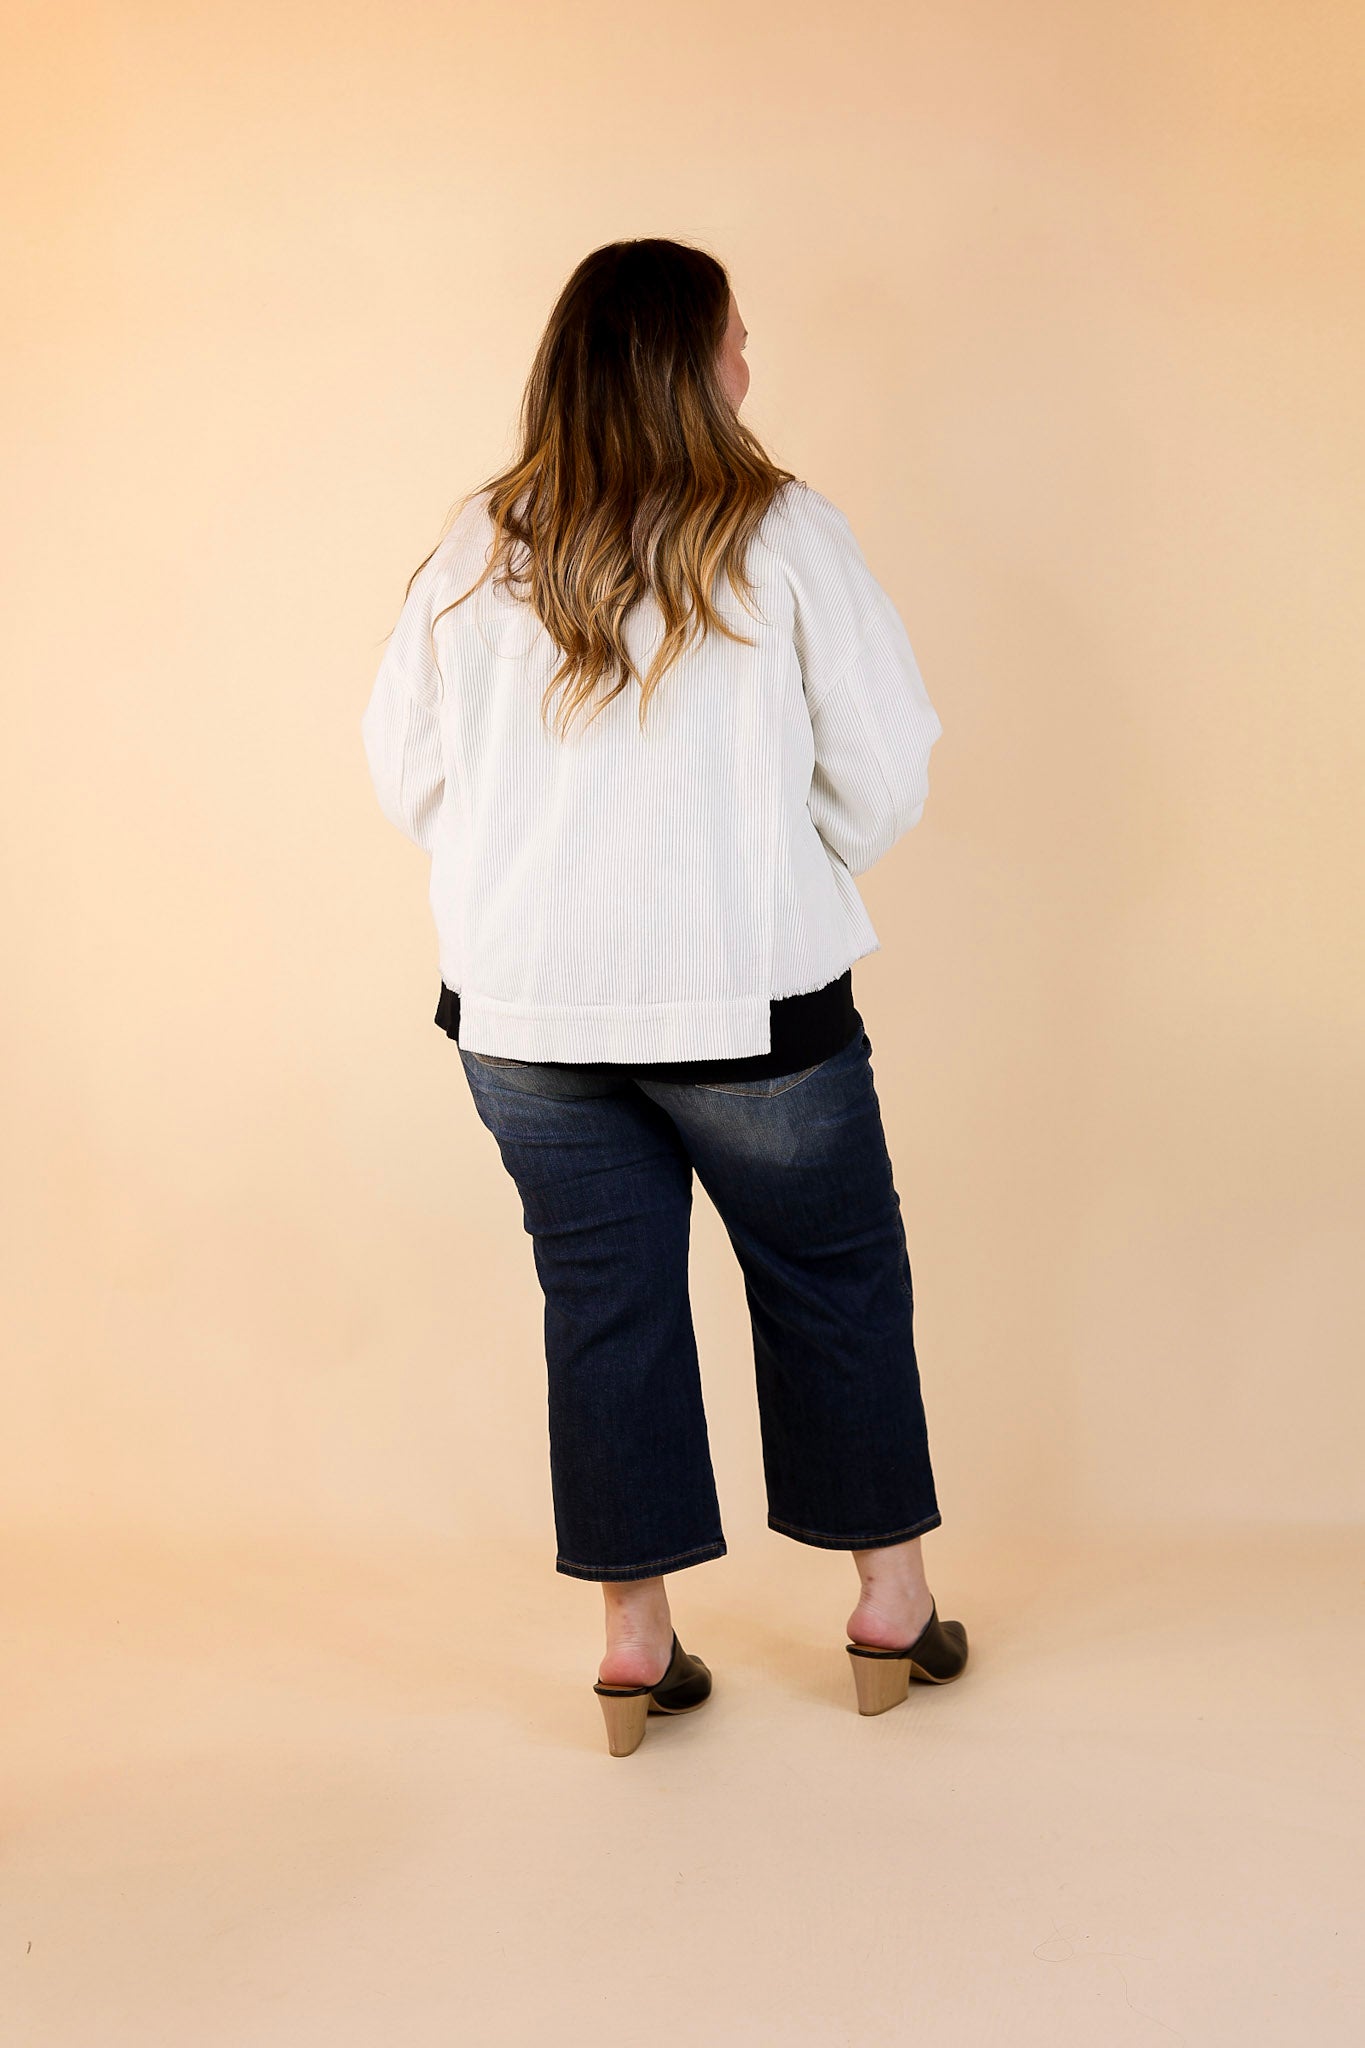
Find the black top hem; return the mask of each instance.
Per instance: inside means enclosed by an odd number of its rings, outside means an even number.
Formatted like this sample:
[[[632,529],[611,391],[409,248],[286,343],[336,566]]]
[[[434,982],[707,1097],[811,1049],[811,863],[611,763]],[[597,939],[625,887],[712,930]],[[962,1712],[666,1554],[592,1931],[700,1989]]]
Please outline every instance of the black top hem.
[[[841,1051],[864,1025],[853,1001],[851,966],[841,976],[819,989],[770,1001],[771,1045],[766,1053],[729,1058],[664,1062],[526,1062],[554,1067],[605,1066],[645,1078],[676,1081],[770,1078],[801,1071]],[[443,983],[434,1022],[458,1045],[460,996]]]

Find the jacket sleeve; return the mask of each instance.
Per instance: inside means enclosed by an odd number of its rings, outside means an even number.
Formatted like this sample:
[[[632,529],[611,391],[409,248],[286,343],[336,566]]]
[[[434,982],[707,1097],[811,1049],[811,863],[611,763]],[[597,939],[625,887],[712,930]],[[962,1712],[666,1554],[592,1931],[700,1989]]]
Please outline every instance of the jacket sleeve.
[[[807,491],[811,515],[810,538],[796,589],[798,650],[814,739],[815,762],[807,808],[821,836],[854,876],[868,870],[920,819],[927,799],[929,756],[943,729],[925,688],[904,624],[891,598],[874,577],[844,515],[818,493]]]
[[[372,782],[384,816],[421,849],[432,851],[445,782],[440,716],[443,685],[431,638],[433,603],[441,582],[430,562],[418,571],[390,638],[361,721],[361,731]]]

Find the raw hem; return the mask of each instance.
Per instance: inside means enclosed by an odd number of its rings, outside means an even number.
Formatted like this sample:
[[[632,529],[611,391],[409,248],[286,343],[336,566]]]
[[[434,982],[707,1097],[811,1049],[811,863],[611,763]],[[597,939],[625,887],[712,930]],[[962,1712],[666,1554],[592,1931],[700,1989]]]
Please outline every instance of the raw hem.
[[[857,937],[850,948],[846,946],[841,953],[842,965],[822,974],[813,986],[819,987],[839,978],[853,967],[883,949],[880,939],[874,932],[867,938]],[[782,977],[775,972],[771,975],[773,1000],[781,1000],[806,991],[811,984],[811,969],[794,979],[790,973]]]
[[[564,1575],[597,1582],[630,1580],[654,1577],[727,1555],[727,1546],[723,1536],[711,1543],[668,1557],[633,1566],[587,1566],[556,1557],[556,1571]]]
[[[931,1516],[903,1529],[888,1533],[836,1536],[801,1529],[770,1516],[766,1519],[768,1527],[795,1540],[817,1547],[847,1550],[885,1547],[907,1541],[942,1524],[942,1513],[936,1509]]]

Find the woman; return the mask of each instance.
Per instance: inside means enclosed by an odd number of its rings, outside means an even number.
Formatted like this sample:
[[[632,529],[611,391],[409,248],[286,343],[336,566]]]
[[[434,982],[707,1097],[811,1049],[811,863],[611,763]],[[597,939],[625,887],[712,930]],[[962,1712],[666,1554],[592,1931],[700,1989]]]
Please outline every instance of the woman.
[[[854,882],[921,817],[930,751],[941,731],[898,614],[833,503],[770,459],[737,414],[749,384],[742,320],[722,264],[701,249],[653,238],[600,247],[576,268],[553,311],[528,379],[517,460],[468,499],[411,581],[362,722],[367,758],[383,813],[432,857],[430,899],[441,948],[438,1023],[455,1039],[475,1105],[519,1191],[543,1299],[557,1571],[603,1584],[607,1642],[596,1680],[612,1755],[637,1747],[649,1712],[684,1712],[710,1696],[710,1670],[677,1640],[664,1577],[725,1553],[687,1291],[693,1171],[723,1219],[746,1278],[770,1527],[802,1544],[850,1550],[862,1587],[846,1628],[859,1710],[876,1714],[906,1696],[910,1677],[943,1683],[967,1661],[963,1625],[937,1618],[919,1540],[940,1523],[915,1354],[911,1271],[851,967],[880,944]]]

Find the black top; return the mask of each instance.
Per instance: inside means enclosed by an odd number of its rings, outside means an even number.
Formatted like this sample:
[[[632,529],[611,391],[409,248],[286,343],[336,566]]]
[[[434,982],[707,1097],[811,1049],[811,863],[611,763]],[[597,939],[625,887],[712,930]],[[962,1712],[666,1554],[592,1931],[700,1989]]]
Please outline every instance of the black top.
[[[739,1057],[647,1063],[615,1062],[536,1062],[554,1067],[610,1065],[637,1076],[672,1081],[714,1081],[752,1079],[790,1074],[814,1065],[844,1049],[864,1024],[852,1001],[852,968],[822,988],[770,1001],[771,1045],[769,1052]],[[461,999],[442,982],[435,1022],[458,1044]]]

